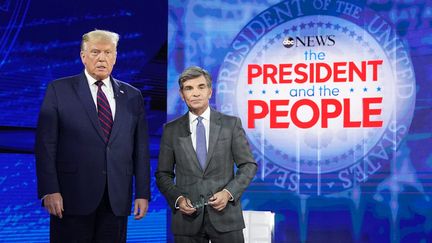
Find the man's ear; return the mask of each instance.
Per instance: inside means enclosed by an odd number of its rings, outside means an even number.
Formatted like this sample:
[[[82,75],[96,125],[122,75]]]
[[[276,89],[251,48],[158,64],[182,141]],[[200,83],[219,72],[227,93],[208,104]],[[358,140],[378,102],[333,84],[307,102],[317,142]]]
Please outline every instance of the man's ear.
[[[80,57],[83,64],[84,62],[84,58],[85,54],[84,51],[81,51],[80,53]]]
[[[180,87],[179,91],[180,97],[181,97],[183,101],[185,101],[184,94],[183,96],[182,90]]]

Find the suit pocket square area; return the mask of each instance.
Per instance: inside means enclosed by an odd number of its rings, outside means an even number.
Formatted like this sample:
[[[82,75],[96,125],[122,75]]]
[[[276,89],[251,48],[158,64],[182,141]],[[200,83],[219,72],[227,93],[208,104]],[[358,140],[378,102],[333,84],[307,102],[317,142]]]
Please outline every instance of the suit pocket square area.
[[[232,137],[230,136],[225,136],[227,135],[224,136],[222,135],[218,137],[218,141],[227,141],[232,139]]]
[[[222,138],[224,139],[219,138],[217,141],[218,144],[222,144],[231,143],[231,138]]]

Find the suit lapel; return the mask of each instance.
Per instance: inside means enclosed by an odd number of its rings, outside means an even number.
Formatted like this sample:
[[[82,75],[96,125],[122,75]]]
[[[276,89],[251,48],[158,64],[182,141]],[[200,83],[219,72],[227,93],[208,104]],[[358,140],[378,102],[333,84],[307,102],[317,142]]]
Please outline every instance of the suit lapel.
[[[127,91],[122,89],[122,86],[118,81],[111,77],[111,81],[116,105],[115,116],[109,142],[110,143],[113,141],[119,132],[121,127],[123,124],[126,117],[127,94],[126,92]]]
[[[84,73],[81,73],[78,80],[76,80],[74,87],[82,104],[83,105],[90,120],[92,124],[102,140],[103,142],[104,140],[104,136],[101,128],[99,124],[99,120],[98,119],[96,106],[92,97],[88,83],[87,79]]]
[[[219,137],[221,126],[220,113],[217,112],[212,109],[210,115],[210,123],[209,142],[208,151],[206,161],[206,169],[209,165],[209,163],[213,154],[215,146]]]
[[[202,169],[196,154],[196,152],[193,147],[192,142],[190,129],[189,118],[189,114],[187,113],[182,117],[180,119],[180,126],[181,134],[179,138],[179,142],[184,151],[184,152],[188,159],[187,160],[194,164],[197,168],[198,169],[202,171],[204,169]]]

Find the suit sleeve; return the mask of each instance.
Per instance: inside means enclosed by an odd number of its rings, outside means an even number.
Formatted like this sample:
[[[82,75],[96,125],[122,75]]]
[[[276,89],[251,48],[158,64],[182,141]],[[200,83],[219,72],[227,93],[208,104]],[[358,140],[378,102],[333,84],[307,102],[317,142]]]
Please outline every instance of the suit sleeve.
[[[58,135],[58,110],[57,95],[53,84],[50,84],[47,89],[40,111],[36,133],[35,150],[38,197],[41,198],[45,195],[53,193],[60,192],[57,176],[56,163],[56,158]]]
[[[134,154],[134,164],[135,186],[135,198],[139,198],[150,199],[150,160],[148,138],[148,126],[145,111],[144,101],[141,94],[139,92],[137,106],[138,104],[138,119],[137,126],[135,131]]]
[[[182,195],[174,183],[175,174],[174,170],[176,161],[175,160],[174,152],[172,143],[172,139],[170,139],[170,135],[167,127],[165,124],[160,146],[159,159],[158,163],[158,167],[155,175],[157,185],[160,191],[165,197],[168,203],[173,210],[175,209],[175,203],[178,197]]]
[[[240,120],[241,119],[237,118],[235,124],[233,131],[233,140],[231,150],[234,160],[238,169],[234,178],[234,179],[229,182],[225,188],[231,193],[234,198],[234,202],[237,202],[254,177],[256,173],[257,169],[257,165],[253,157],[250,147]]]

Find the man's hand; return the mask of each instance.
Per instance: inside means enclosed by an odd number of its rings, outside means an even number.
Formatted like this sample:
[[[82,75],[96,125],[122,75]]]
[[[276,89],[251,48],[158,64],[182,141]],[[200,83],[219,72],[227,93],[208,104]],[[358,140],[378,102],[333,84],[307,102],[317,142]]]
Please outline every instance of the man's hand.
[[[134,208],[134,218],[135,220],[139,220],[143,218],[146,214],[148,209],[148,200],[146,199],[138,198],[140,199],[135,199]]]
[[[53,194],[48,194],[44,197],[43,202],[45,208],[50,214],[59,217],[61,220],[62,216],[62,212],[64,211],[63,205],[63,201],[62,197],[60,193],[51,193]]]
[[[179,209],[181,213],[188,215],[190,215],[196,212],[196,209],[191,206],[192,204],[190,200],[189,199],[182,196],[182,197],[179,198],[178,203]]]
[[[223,190],[216,193],[209,199],[208,204],[209,205],[218,211],[222,211],[226,206],[230,198],[231,197],[229,193],[224,190]]]

